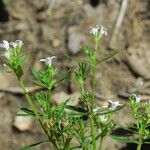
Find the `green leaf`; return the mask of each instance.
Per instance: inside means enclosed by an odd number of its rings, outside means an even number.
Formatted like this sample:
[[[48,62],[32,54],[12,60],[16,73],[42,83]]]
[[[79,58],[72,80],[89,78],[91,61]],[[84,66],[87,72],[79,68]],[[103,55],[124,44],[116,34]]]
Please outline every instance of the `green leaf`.
[[[86,113],[88,111],[84,109],[84,108],[76,106],[70,105],[66,105],[66,109],[67,109],[79,112]]]
[[[31,72],[33,76],[37,79],[39,79],[39,75],[37,71],[36,71],[34,67],[32,67]]]
[[[97,113],[96,116],[101,115],[103,115],[111,113],[116,112],[122,109],[126,104],[122,105],[124,106],[119,106],[114,110],[109,110],[107,109]]]
[[[44,84],[34,81],[31,82],[34,83],[34,84],[44,88],[46,88]]]
[[[143,142],[143,144],[150,144],[150,142],[146,141],[147,142]]]
[[[47,140],[43,140],[45,141],[41,141],[27,146],[23,147],[17,150],[31,150],[33,147],[38,146],[41,144],[48,142],[50,141]]]
[[[13,69],[15,73],[19,80],[22,76],[23,74],[23,71],[20,65],[16,68],[13,68]]]
[[[137,144],[138,142],[133,140],[129,138],[124,136],[112,135],[111,136],[113,139],[123,143],[133,143]]]
[[[79,150],[77,149],[82,148],[82,146],[74,146],[76,147],[71,147],[70,150],[74,150],[76,149]]]
[[[31,110],[27,108],[23,107],[19,108],[29,116],[35,116],[34,112]]]
[[[28,114],[18,113],[14,113],[14,115],[19,116],[25,116],[23,117],[28,116],[30,116]]]
[[[56,118],[59,120],[61,117],[63,112],[66,107],[67,103],[68,103],[70,98],[68,99],[64,102],[63,102],[60,104],[59,105],[56,109]]]
[[[89,47],[85,45],[84,44],[81,48],[82,52],[86,55],[91,58],[93,55],[94,57],[94,50]]]
[[[65,74],[61,76],[61,78],[54,84],[58,84],[64,80],[70,79],[69,78],[72,71],[70,68]]]
[[[131,124],[132,125],[128,124],[127,127],[121,126],[120,126],[122,130],[127,131],[133,134],[136,133],[134,134],[138,134],[138,130],[136,126],[137,125]]]
[[[112,52],[99,61],[98,60],[98,64],[103,63],[105,62],[119,52],[121,50],[114,50],[116,49],[112,50]]]

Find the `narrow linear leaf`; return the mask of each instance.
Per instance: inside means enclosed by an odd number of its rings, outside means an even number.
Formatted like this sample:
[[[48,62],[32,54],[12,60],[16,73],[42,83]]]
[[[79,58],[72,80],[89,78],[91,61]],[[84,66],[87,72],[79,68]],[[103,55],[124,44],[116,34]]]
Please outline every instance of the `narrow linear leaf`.
[[[111,135],[112,139],[116,140],[123,143],[133,143],[137,144],[138,142],[128,138],[128,137],[121,136]]]
[[[34,81],[31,82],[34,83],[34,84],[44,88],[46,88],[44,84]]]
[[[34,66],[31,70],[32,75],[37,79],[39,79],[39,77],[38,73],[35,69]]]
[[[57,82],[54,84],[57,84],[61,82],[66,79],[68,79],[70,75],[72,70],[70,68]]]
[[[125,104],[121,106],[120,106],[114,110],[108,110],[110,111],[106,110],[102,111],[103,112],[99,112],[95,115],[97,116],[98,115],[103,115],[111,113],[116,112],[122,109],[126,104]]]
[[[66,109],[73,110],[74,111],[86,113],[87,112],[84,108],[76,106],[70,105],[66,105]]]
[[[19,108],[29,116],[35,116],[34,112],[31,110],[27,108],[21,107],[23,108]]]
[[[59,109],[57,110],[59,110],[57,115],[58,115],[60,118],[62,113],[66,107],[67,103],[69,102],[70,98],[68,99],[64,102],[59,105]]]
[[[98,64],[103,63],[105,62],[116,54],[121,50],[113,50],[113,52],[112,52],[105,57],[99,61],[98,60]]]
[[[120,125],[121,129],[125,131],[133,134],[133,133],[137,134],[138,132],[137,133],[137,128],[135,127],[134,129],[133,126],[129,125],[127,127],[121,126]]]
[[[43,140],[45,141],[41,141],[27,146],[23,147],[17,150],[31,150],[33,147],[38,146],[44,143],[49,142],[48,140]]]
[[[23,117],[28,116],[30,115],[27,114],[15,113],[16,116],[25,116]]]
[[[20,65],[18,67],[13,69],[15,73],[19,80],[22,76],[23,74],[23,71]]]
[[[143,144],[150,144],[150,142],[146,141],[148,142],[143,142]]]

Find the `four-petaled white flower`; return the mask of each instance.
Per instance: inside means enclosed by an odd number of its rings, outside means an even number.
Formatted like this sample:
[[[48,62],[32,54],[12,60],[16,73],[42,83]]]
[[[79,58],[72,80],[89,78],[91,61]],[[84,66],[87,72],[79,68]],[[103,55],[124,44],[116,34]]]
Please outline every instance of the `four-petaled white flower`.
[[[18,45],[19,48],[22,47],[23,43],[21,40],[16,40],[15,42],[11,42],[8,44],[14,48],[16,48]]]
[[[90,33],[92,36],[96,36],[97,37],[98,36],[107,35],[107,28],[106,28],[101,25],[97,25],[94,27],[89,27],[91,28]]]
[[[105,115],[100,115],[99,118],[101,123],[106,123],[108,119],[109,118]]]
[[[5,48],[7,51],[10,47],[9,46],[9,42],[5,40],[3,40],[3,43],[0,43],[0,47]]]
[[[133,96],[138,104],[140,102],[142,97],[141,96],[141,95],[136,96],[138,95],[134,94],[130,95]]]
[[[118,102],[120,101],[115,101],[107,100],[110,102],[111,106],[111,110],[115,110],[117,107],[123,105]]]
[[[53,57],[48,57],[44,59],[40,59],[41,62],[45,62],[45,65],[50,66],[52,65],[52,59],[57,58],[56,56],[51,56]]]

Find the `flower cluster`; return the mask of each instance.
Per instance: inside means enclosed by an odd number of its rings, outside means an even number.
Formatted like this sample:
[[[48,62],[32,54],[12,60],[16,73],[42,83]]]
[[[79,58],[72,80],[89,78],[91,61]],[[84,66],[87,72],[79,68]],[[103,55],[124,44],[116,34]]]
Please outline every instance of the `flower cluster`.
[[[51,56],[53,57],[48,57],[44,59],[40,59],[41,62],[45,62],[46,67],[47,66],[51,66],[52,65],[52,61],[54,58],[58,58],[55,56]]]
[[[11,52],[15,49],[21,49],[21,48],[23,44],[24,43],[20,40],[16,40],[15,42],[9,42],[11,43],[7,42],[9,41],[3,40],[3,43],[0,43],[0,47],[5,49],[6,50],[3,54],[3,55],[6,59],[10,59],[11,55],[13,52]]]
[[[130,95],[133,97],[134,97],[136,102],[139,103],[140,103],[142,97],[141,96],[141,95],[136,96],[138,95],[134,94]]]
[[[99,117],[100,123],[101,123],[105,124],[108,120],[108,119],[107,115],[100,115]]]
[[[118,102],[120,101],[114,101],[108,100],[110,104],[110,108],[111,110],[115,110],[118,106],[122,106],[123,105]]]
[[[100,38],[104,35],[107,36],[107,28],[106,28],[101,25],[97,25],[94,27],[89,27],[91,28],[90,33],[90,34],[93,38],[93,39],[97,41],[101,39]]]

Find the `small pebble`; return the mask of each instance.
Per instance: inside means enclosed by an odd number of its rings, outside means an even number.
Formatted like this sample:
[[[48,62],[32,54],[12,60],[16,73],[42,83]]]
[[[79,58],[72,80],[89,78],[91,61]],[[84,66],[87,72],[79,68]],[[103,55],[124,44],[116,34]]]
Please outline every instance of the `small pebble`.
[[[17,129],[22,132],[25,131],[30,130],[33,122],[33,118],[30,116],[16,116],[14,121],[13,126]],[[18,114],[24,114],[24,112],[20,111],[19,110]]]
[[[81,46],[83,43],[85,39],[84,35],[78,31],[77,30],[75,27],[70,27],[68,31],[68,49],[69,53],[74,55],[78,53],[80,51],[81,47]]]

